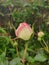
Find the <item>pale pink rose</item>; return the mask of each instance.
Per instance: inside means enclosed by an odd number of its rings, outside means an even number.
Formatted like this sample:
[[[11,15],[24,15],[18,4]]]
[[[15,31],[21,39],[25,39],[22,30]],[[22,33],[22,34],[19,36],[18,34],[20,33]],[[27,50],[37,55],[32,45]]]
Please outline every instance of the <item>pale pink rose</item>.
[[[31,35],[32,35],[33,31],[29,25],[30,24],[28,24],[25,22],[21,23],[20,24],[15,32],[15,33],[17,37],[22,39],[25,40],[29,40]]]

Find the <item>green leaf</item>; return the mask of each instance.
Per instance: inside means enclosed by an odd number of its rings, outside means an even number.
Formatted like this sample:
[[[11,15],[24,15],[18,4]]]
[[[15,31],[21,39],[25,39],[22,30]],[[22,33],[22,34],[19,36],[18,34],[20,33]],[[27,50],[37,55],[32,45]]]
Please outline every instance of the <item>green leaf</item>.
[[[11,62],[10,60],[10,65],[24,65],[20,62],[20,58],[14,58]]]
[[[5,52],[3,52],[0,56],[0,65],[8,65],[8,61],[6,57],[5,56]]]
[[[30,55],[27,59],[29,60],[27,61],[31,63],[35,62],[34,57],[33,59]]]
[[[2,28],[0,26],[0,33],[6,34],[6,31]]]
[[[47,60],[47,58],[45,54],[43,53],[39,53],[34,57],[35,61],[38,61],[43,62]]]

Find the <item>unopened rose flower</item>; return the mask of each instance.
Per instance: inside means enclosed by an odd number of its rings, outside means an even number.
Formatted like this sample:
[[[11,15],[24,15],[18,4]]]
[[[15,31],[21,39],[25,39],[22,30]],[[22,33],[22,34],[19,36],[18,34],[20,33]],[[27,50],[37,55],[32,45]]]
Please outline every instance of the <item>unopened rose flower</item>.
[[[17,37],[22,39],[25,40],[29,40],[31,35],[32,35],[33,31],[29,25],[30,24],[28,24],[25,22],[21,23],[20,24],[15,32],[15,33]]]
[[[44,32],[40,31],[39,33],[38,31],[38,40],[41,40],[44,35],[45,35]]]

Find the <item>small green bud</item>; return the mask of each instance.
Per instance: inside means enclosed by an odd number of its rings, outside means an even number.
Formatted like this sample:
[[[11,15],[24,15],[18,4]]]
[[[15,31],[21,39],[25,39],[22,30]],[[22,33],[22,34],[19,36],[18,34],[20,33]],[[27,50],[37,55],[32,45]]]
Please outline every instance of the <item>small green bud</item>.
[[[41,31],[39,32],[38,33],[38,40],[41,41],[45,34],[43,34],[45,33]]]
[[[13,45],[15,47],[19,44],[15,41]]]

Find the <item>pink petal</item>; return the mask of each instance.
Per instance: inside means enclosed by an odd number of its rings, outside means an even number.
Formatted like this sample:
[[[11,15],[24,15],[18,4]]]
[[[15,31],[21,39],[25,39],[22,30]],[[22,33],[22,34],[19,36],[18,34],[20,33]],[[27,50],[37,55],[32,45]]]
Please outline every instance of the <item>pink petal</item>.
[[[24,29],[22,28],[26,28],[25,27],[29,29],[30,32],[32,32],[32,30],[30,26],[25,22],[21,23],[20,24],[16,31],[15,32],[16,36],[20,35],[18,34]]]

